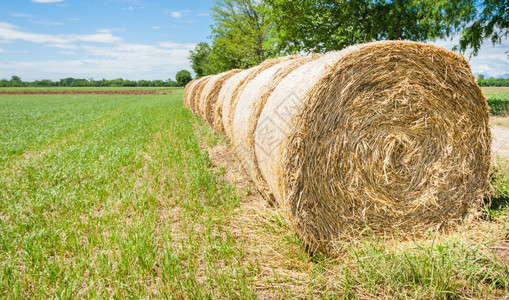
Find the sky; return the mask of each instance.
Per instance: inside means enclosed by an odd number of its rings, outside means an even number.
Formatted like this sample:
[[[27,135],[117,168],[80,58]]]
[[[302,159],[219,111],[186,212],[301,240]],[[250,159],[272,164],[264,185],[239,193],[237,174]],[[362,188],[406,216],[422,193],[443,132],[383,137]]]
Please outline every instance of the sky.
[[[111,79],[120,78],[134,80],[175,79],[175,75],[179,70],[186,69],[192,71],[187,56],[197,43],[208,40],[213,22],[210,12],[214,0],[189,0],[173,1],[151,0],[0,0],[0,79],[10,79],[14,74],[25,81],[45,79],[57,80],[67,77],[93,79]],[[473,72],[489,74],[495,77],[509,72],[509,40],[504,40],[502,44],[494,47],[489,42],[485,43],[478,56],[470,59]],[[451,40],[438,41],[434,43],[450,50],[458,42],[456,38]]]

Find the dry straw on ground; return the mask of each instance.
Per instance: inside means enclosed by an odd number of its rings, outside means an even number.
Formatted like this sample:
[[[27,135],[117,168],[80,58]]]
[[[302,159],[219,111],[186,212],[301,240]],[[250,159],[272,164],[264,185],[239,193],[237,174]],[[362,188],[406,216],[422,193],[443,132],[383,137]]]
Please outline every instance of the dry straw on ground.
[[[224,98],[222,117],[233,124],[225,123],[228,135],[232,137],[241,161],[248,155],[247,163],[256,165],[259,170],[250,174],[259,186],[267,184],[264,194],[273,197],[299,236],[312,250],[334,255],[338,241],[347,241],[367,230],[403,238],[421,235],[430,230],[449,230],[477,212],[486,189],[491,163],[490,151],[491,135],[488,125],[489,117],[486,100],[476,83],[467,62],[459,54],[434,46],[415,42],[387,41],[359,45],[313,59],[277,77],[278,70],[288,70],[290,63],[286,62],[271,71],[251,73],[243,79],[239,92],[230,94],[232,99]],[[259,88],[247,88],[251,82],[264,82],[271,87],[256,84]],[[224,103],[230,101],[229,115],[224,115]],[[249,155],[253,143],[255,158]]]

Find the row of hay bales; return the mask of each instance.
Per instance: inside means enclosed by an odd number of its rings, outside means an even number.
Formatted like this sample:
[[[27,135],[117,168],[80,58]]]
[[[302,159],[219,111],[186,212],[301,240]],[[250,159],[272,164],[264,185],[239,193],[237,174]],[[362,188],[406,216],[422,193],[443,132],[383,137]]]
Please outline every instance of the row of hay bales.
[[[468,62],[456,53],[428,44],[398,41],[385,41],[358,45],[324,55],[290,56],[267,60],[255,67],[245,70],[234,70],[197,79],[185,86],[184,105],[202,118],[215,130],[228,137],[244,168],[266,199],[273,202],[282,210],[301,239],[313,250],[333,255],[338,241],[347,241],[364,232],[393,235],[397,233],[399,237],[418,236],[432,229],[447,230],[454,227],[478,209],[486,190],[491,163],[489,117],[487,103],[471,72]]]

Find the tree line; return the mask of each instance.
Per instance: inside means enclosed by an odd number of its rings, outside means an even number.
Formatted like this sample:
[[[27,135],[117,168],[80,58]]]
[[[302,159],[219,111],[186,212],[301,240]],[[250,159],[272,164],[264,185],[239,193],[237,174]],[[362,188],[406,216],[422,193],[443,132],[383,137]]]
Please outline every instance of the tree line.
[[[489,87],[508,87],[509,85],[509,78],[492,78],[494,77],[487,78],[486,79],[484,75],[479,75],[477,79],[477,81],[480,86]]]
[[[165,81],[161,80],[131,80],[119,78],[117,79],[103,79],[99,80],[75,78],[70,77],[61,79],[57,81],[53,81],[48,79],[31,81],[23,81],[18,75],[13,75],[10,80],[4,79],[0,80],[0,87],[182,87],[192,80],[192,77],[190,72],[186,70],[182,70],[176,73],[176,81],[169,79]]]
[[[299,1],[286,0],[215,0],[212,12],[214,23],[211,27],[210,43],[201,42],[190,52],[189,59],[197,77],[217,73],[236,68],[248,68],[258,64],[268,58],[291,54],[301,53],[324,52],[340,50],[350,45],[378,40],[402,40],[425,41],[461,36],[455,50],[463,52],[469,51],[471,55],[477,55],[484,39],[490,39],[493,44],[499,43],[509,35],[509,0],[457,0],[453,1],[431,0],[306,0]]]

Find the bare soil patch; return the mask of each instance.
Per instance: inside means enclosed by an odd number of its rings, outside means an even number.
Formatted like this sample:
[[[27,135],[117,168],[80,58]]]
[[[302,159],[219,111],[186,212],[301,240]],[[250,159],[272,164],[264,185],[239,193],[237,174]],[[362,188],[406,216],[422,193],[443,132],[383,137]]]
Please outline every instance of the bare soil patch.
[[[56,94],[100,94],[123,95],[142,95],[165,94],[169,94],[173,92],[172,90],[152,89],[150,90],[12,90],[0,91],[0,95],[32,95],[47,94],[51,95]]]
[[[509,87],[481,87],[482,91],[486,93],[486,92],[491,93],[509,93]]]
[[[492,147],[492,153],[496,156],[504,158],[509,158],[509,118],[505,117],[495,117],[491,116],[490,124],[492,127],[492,140],[493,138]]]

